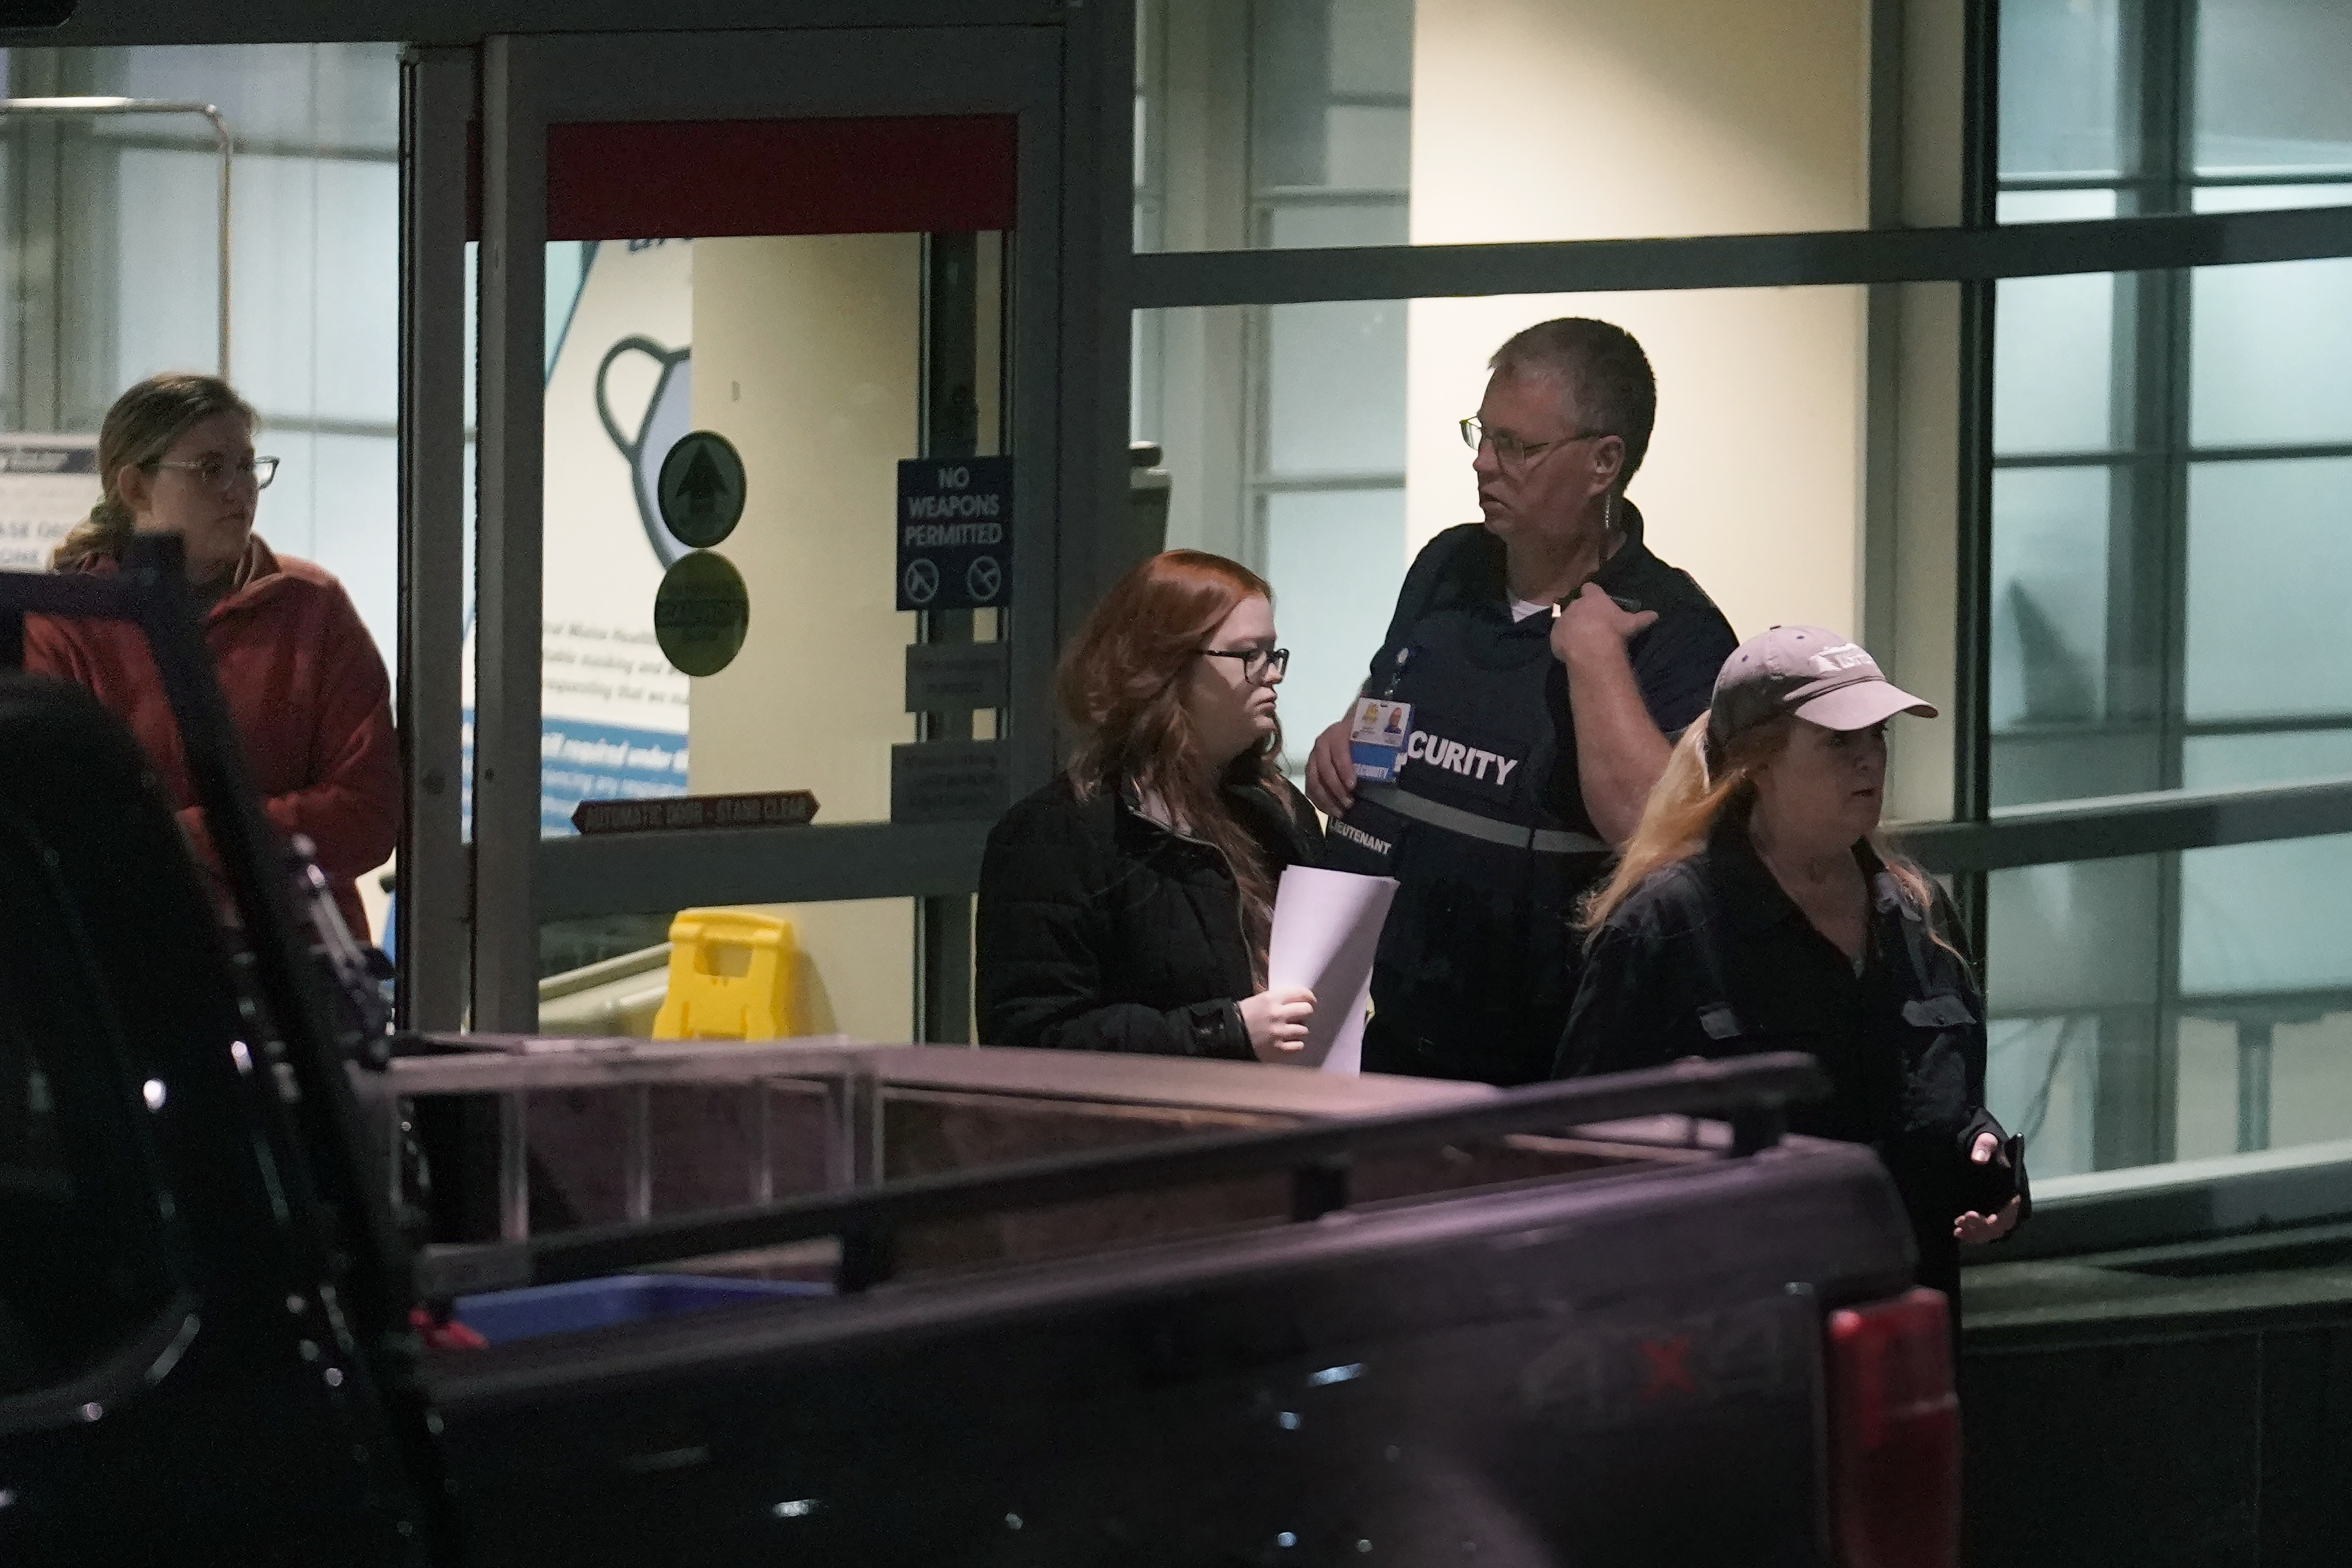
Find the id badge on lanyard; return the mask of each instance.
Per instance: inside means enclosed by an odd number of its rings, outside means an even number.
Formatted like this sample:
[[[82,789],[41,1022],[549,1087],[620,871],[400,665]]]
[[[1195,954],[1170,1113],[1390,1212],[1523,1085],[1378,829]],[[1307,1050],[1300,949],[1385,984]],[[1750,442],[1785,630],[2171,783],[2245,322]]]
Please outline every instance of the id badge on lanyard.
[[[1386,783],[1396,780],[1412,730],[1413,705],[1397,700],[1394,695],[1410,649],[1401,653],[1385,695],[1359,697],[1351,710],[1349,724],[1350,758],[1355,777],[1360,781]]]
[[[1393,782],[1412,733],[1412,705],[1384,698],[1366,697],[1357,700],[1350,719],[1350,756],[1356,779],[1364,782]]]

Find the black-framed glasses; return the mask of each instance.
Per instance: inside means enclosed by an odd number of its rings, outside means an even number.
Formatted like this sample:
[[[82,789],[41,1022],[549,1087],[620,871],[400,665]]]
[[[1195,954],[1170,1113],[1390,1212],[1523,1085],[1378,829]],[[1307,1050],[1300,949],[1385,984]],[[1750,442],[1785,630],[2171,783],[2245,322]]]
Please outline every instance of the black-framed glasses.
[[[1271,684],[1284,679],[1291,653],[1286,649],[1248,648],[1229,650],[1202,650],[1203,656],[1243,660],[1244,680],[1254,683]]]
[[[1556,447],[1579,441],[1600,438],[1615,433],[1597,430],[1586,430],[1544,442],[1528,443],[1506,434],[1491,431],[1475,416],[1461,419],[1459,427],[1465,444],[1475,452],[1483,444],[1492,445],[1498,462],[1507,468],[1518,469],[1542,453]]]
[[[237,482],[251,482],[257,490],[268,487],[274,478],[280,459],[273,456],[247,457],[233,465],[218,455],[211,455],[194,462],[156,460],[149,466],[188,471],[206,488],[221,489],[233,476]]]

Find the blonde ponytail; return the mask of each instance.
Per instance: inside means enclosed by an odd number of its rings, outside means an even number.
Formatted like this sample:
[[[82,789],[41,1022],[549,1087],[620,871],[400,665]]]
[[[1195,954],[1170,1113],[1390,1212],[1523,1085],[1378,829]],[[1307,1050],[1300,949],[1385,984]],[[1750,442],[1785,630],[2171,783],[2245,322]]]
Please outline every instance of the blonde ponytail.
[[[100,559],[117,558],[133,531],[133,519],[126,507],[114,497],[112,484],[108,482],[106,491],[84,520],[75,525],[53,550],[50,559],[51,570],[60,571],[81,570]]]
[[[1711,768],[1706,754],[1707,718],[1704,716],[1689,726],[1670,754],[1667,766],[1644,804],[1643,814],[1609,880],[1587,900],[1577,924],[1586,931],[1596,930],[1626,898],[1654,874],[1692,856],[1703,849],[1719,817],[1736,800],[1753,799],[1753,775],[1785,748],[1791,728],[1790,720],[1777,719],[1742,734],[1717,766]]]

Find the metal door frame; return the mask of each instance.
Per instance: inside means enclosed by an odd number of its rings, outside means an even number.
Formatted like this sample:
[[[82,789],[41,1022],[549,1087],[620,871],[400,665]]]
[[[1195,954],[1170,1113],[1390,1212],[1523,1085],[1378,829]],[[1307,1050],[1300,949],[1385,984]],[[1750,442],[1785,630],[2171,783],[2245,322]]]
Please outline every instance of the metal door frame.
[[[716,831],[687,837],[539,838],[545,141],[550,123],[907,115],[1011,114],[1017,119],[1016,217],[1010,268],[1008,435],[1024,474],[1014,499],[1014,606],[1003,617],[1013,674],[1005,741],[1014,797],[1043,785],[1055,762],[1050,680],[1061,634],[1091,602],[1110,563],[1067,518],[1115,517],[1124,505],[1128,327],[1119,275],[1128,251],[1130,24],[1118,7],[1085,7],[1060,26],[490,37],[478,48],[413,49],[407,68],[404,132],[403,722],[409,791],[399,916],[404,1022],[425,1027],[524,1031],[536,1023],[538,923],[575,914],[689,904],[969,895],[989,822],[918,826],[873,823]],[[465,475],[463,283],[469,136],[479,106],[479,442],[473,815],[478,842],[469,850],[459,835]]]

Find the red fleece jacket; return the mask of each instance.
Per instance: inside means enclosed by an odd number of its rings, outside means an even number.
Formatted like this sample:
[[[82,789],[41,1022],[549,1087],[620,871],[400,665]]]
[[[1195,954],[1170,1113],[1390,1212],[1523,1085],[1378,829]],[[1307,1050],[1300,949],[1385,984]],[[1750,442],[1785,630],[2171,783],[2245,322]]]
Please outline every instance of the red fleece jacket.
[[[368,931],[354,880],[389,859],[400,827],[401,779],[386,668],[346,591],[331,573],[306,560],[277,556],[254,536],[236,570],[232,590],[209,610],[203,632],[268,815],[282,832],[308,836],[348,925],[364,941]],[[128,724],[156,771],[200,858],[213,865],[215,854],[194,795],[178,731],[144,636],[128,622],[26,617],[25,667],[84,685]],[[110,560],[88,570],[116,570]]]

